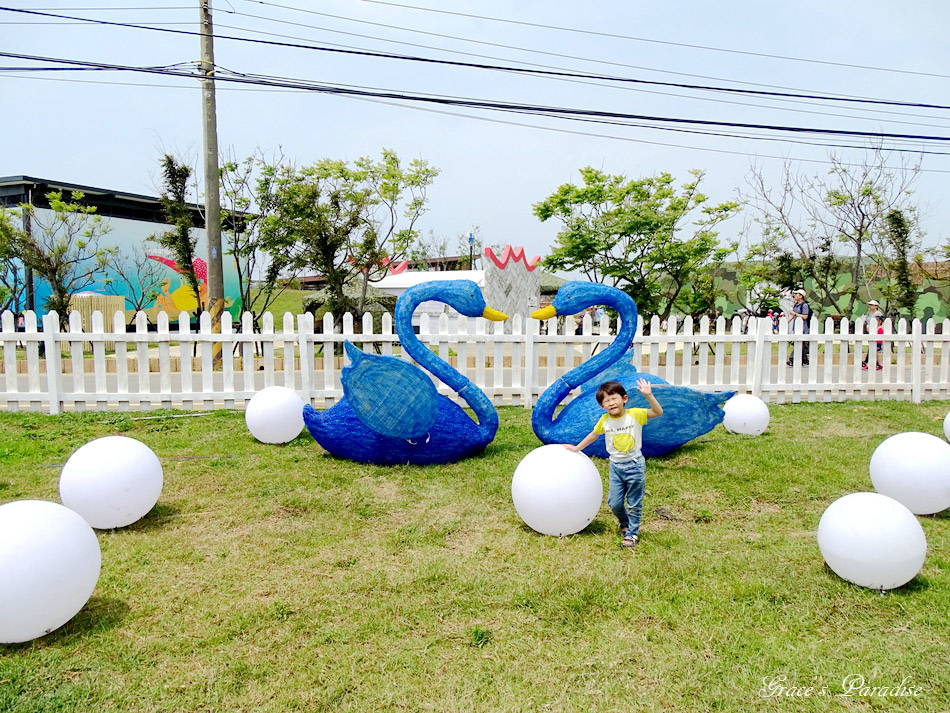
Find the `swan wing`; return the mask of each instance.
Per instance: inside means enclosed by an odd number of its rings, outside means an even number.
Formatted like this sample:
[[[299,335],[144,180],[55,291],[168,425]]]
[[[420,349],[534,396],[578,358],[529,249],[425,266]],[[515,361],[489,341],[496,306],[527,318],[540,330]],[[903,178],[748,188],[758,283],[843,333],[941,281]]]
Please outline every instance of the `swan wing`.
[[[438,395],[435,387],[428,375],[416,366],[396,358],[364,353],[347,341],[344,346],[352,363],[342,369],[341,378],[345,395],[354,413],[368,428],[384,436],[401,439],[411,439],[423,436],[431,430],[438,414]]]

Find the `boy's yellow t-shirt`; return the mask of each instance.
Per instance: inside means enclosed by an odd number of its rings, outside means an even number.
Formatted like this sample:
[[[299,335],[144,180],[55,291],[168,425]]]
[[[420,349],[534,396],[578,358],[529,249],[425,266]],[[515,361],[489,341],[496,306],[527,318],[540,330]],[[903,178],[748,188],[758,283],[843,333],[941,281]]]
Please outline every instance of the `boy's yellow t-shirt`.
[[[606,446],[610,459],[619,462],[635,459],[641,456],[642,428],[647,422],[647,409],[639,408],[625,409],[623,417],[613,418],[607,412],[599,419],[593,430],[596,433],[605,435]]]

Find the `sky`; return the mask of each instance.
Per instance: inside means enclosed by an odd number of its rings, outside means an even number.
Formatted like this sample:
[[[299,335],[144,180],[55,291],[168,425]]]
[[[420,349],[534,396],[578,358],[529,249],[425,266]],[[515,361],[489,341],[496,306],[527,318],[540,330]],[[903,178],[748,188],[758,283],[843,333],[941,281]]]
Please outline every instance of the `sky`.
[[[760,0],[663,2],[446,0],[213,1],[217,72],[301,80],[314,84],[669,118],[950,138],[950,112],[946,109],[780,98],[577,77],[557,78],[266,44],[274,42],[665,83],[923,104],[950,105],[950,4],[936,0],[764,3]],[[218,143],[222,154],[243,158],[258,150],[304,165],[325,158],[378,157],[385,146],[406,161],[422,158],[442,171],[429,190],[429,210],[418,226],[450,241],[478,226],[484,244],[523,246],[528,256],[549,253],[560,226],[534,218],[531,208],[565,182],[579,182],[584,165],[636,179],[667,171],[684,183],[691,168],[706,171],[703,188],[712,203],[735,199],[755,164],[774,182],[786,160],[798,174],[824,175],[829,151],[860,164],[865,149],[826,146],[867,146],[872,139],[648,121],[625,126],[460,107],[217,82]],[[3,150],[0,154],[0,176],[22,175],[157,196],[161,155],[173,153],[197,166],[201,153],[201,96],[196,79],[112,70],[38,69],[75,67],[48,58],[125,66],[190,68],[199,55],[197,0],[73,0],[0,3],[0,50],[44,59],[2,57]],[[950,154],[950,141],[886,139],[884,145],[926,152],[915,190],[928,246],[945,242],[950,234]],[[141,27],[124,27],[18,13],[15,8]],[[740,216],[720,226],[722,240],[736,239],[745,222]],[[731,137],[651,128],[645,125],[736,135]],[[265,43],[230,40],[222,36],[251,38]],[[896,168],[902,154],[892,153],[888,159]]]

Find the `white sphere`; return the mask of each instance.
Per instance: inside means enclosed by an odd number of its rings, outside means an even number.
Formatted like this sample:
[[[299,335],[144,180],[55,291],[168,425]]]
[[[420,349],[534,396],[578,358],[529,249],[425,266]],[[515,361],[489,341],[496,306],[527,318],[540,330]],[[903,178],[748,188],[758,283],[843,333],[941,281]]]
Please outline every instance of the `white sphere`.
[[[122,436],[109,436],[88,442],[73,453],[62,469],[59,481],[59,491],[62,504],[80,514],[93,528],[104,529],[124,527],[137,521],[147,514],[157,502],[163,488],[163,471],[159,459],[149,447],[137,440]]]
[[[829,567],[842,578],[859,585],[874,589],[891,589],[902,585],[913,579],[923,566],[927,548],[926,538],[918,520],[905,506],[893,499],[877,493],[861,492],[844,496],[830,504],[820,519],[817,536],[820,551]]]
[[[943,424],[943,428],[946,439],[950,442],[950,413],[949,411],[944,420]]]
[[[45,635],[65,624],[86,604],[97,583],[101,565],[101,552],[95,533],[86,521],[75,512],[56,503],[36,500],[22,500],[0,506],[0,632],[0,643],[21,643]]]
[[[767,405],[758,397],[748,394],[737,394],[729,399],[723,406],[724,413],[723,426],[732,433],[757,436],[762,434],[768,426],[770,419],[770,415]]]
[[[516,510],[525,523],[534,530],[543,534],[559,536],[574,534],[586,528],[598,513],[603,497],[603,484],[597,468],[586,455],[569,451],[561,444],[552,444],[536,448],[523,458],[515,470],[512,482],[512,498]]]
[[[251,434],[258,440],[265,443],[280,444],[287,443],[295,439],[304,428],[303,415],[304,401],[294,390],[280,386],[273,386],[262,389],[253,396],[247,406],[245,414],[246,424]]]
[[[889,437],[876,448],[870,460],[870,476],[876,491],[900,502],[916,514],[930,514],[942,511],[950,507],[950,444],[934,435],[917,432],[905,432]]]

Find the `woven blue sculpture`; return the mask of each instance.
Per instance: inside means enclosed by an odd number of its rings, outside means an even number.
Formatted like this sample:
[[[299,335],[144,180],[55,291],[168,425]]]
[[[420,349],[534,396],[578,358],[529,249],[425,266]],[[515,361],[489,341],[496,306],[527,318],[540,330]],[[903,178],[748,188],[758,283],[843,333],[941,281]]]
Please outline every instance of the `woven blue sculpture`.
[[[649,420],[643,431],[642,453],[647,457],[662,455],[709,431],[723,420],[724,413],[720,405],[735,392],[704,393],[690,388],[673,386],[658,377],[638,372],[629,362],[621,359],[634,340],[638,313],[635,303],[627,294],[616,288],[590,282],[569,282],[560,288],[551,306],[534,312],[532,318],[547,319],[554,316],[576,314],[591,306],[602,305],[614,308],[620,314],[621,326],[616,337],[607,349],[564,375],[541,395],[532,413],[532,426],[539,439],[545,443],[578,443],[589,433],[603,412],[596,400],[596,389],[603,382],[610,380],[621,382],[628,394],[627,408],[648,407],[646,400],[636,389],[636,380],[642,377],[655,384],[653,391],[663,408],[663,417]],[[583,451],[589,456],[607,458],[606,447],[602,436]],[[581,394],[555,415],[556,407],[573,389],[581,387]]]
[[[452,400],[438,394],[429,376],[418,367],[396,358],[366,354],[347,342],[344,348],[351,361],[342,372],[344,398],[327,411],[317,411],[308,404],[304,406],[304,423],[321,446],[334,456],[359,462],[385,465],[398,464],[426,465],[453,462],[477,453],[493,440],[498,427],[498,415],[490,400],[464,376],[438,357],[414,335],[411,319],[417,305],[429,300],[445,302],[463,315],[499,321],[507,319],[506,315],[486,307],[481,291],[475,283],[467,280],[426,282],[407,289],[397,301],[394,324],[404,350],[417,362],[459,394],[476,414],[477,424]]]

